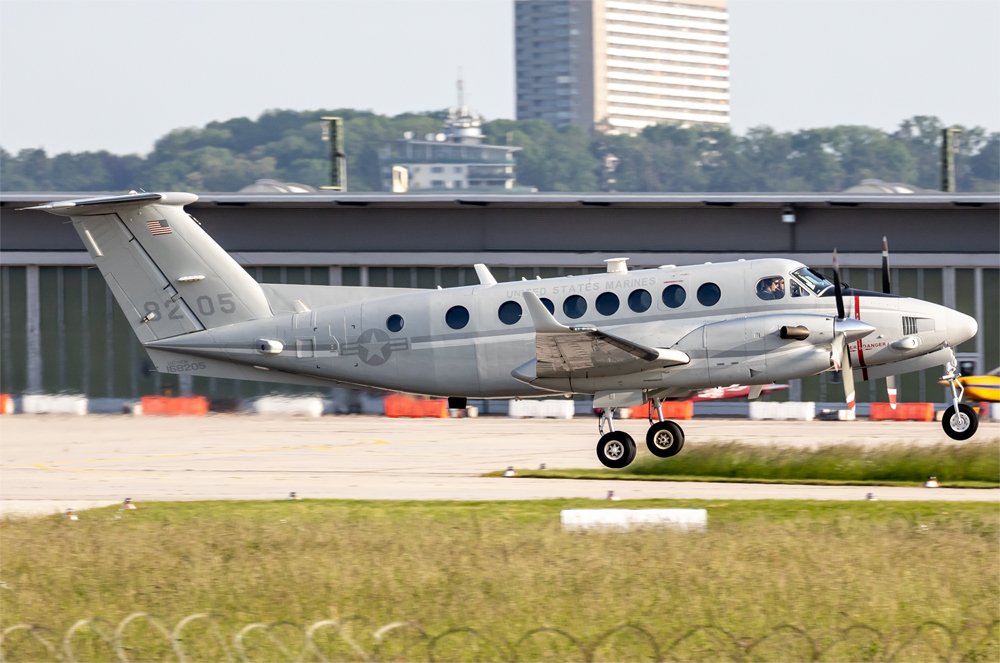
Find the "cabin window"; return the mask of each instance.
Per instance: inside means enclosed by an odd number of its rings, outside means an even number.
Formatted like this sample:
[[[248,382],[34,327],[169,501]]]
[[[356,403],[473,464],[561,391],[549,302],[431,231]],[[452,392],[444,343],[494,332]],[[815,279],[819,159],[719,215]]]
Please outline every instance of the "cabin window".
[[[469,311],[463,306],[453,306],[447,312],[445,318],[447,325],[453,329],[462,329],[468,324],[470,317]]]
[[[563,311],[568,318],[576,319],[581,317],[587,312],[587,302],[582,296],[576,295],[572,295],[563,302]]]
[[[711,282],[707,282],[698,287],[697,294],[698,301],[703,305],[707,307],[714,306],[721,299],[721,291],[718,285]]]
[[[673,284],[664,288],[662,295],[662,300],[665,305],[670,308],[678,308],[686,301],[686,291],[681,285]]]
[[[393,314],[388,317],[386,321],[386,327],[389,331],[394,332],[400,332],[404,325],[404,321],[401,315],[397,314]]]
[[[629,308],[636,313],[640,313],[644,312],[650,308],[652,301],[651,295],[647,290],[641,289],[637,289],[630,293],[628,300]]]
[[[620,301],[617,295],[612,292],[604,292],[597,297],[595,301],[595,306],[600,314],[607,316],[612,315],[618,311],[620,305]]]
[[[549,312],[549,313],[554,315],[555,311],[555,306],[552,300],[543,297],[539,299],[543,305]]]
[[[501,322],[507,325],[512,325],[518,322],[521,318],[523,310],[520,304],[514,301],[507,301],[500,305],[498,312],[498,316]]]
[[[785,298],[785,279],[780,276],[769,276],[760,279],[756,286],[756,293],[758,297],[763,300],[773,300]]]

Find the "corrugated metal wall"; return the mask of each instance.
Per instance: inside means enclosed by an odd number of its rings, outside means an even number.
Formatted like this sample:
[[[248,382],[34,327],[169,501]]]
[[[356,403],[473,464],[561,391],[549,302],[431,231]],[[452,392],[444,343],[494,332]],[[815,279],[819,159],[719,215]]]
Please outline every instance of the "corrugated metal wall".
[[[90,397],[135,398],[144,395],[189,391],[219,399],[237,399],[275,392],[288,393],[316,390],[312,388],[196,377],[189,385],[180,385],[177,376],[155,373],[97,269],[77,266],[7,266],[0,268],[0,391],[16,394],[30,391],[83,393]],[[894,290],[899,294],[947,304],[979,319],[984,360],[978,369],[989,370],[1000,364],[1000,269],[980,268],[893,269]],[[379,266],[336,268],[344,285],[360,285],[435,288],[478,283],[473,269],[454,267]],[[329,285],[332,271],[328,266],[262,266],[247,269],[260,282]],[[937,382],[940,369],[901,376],[904,401],[943,401],[944,390]],[[580,268],[552,267],[492,267],[498,281],[603,271],[603,266]],[[841,390],[835,373],[803,379],[800,399],[824,402],[841,400]],[[878,269],[845,268],[844,279],[853,286],[877,291],[882,279]],[[29,350],[29,296],[32,280],[37,284],[39,357],[32,359]],[[858,384],[858,401],[885,400],[884,384],[874,382]],[[976,338],[962,345],[957,351],[975,353],[978,347]],[[950,270],[954,277],[946,278],[945,271]],[[41,365],[32,371],[32,361]]]

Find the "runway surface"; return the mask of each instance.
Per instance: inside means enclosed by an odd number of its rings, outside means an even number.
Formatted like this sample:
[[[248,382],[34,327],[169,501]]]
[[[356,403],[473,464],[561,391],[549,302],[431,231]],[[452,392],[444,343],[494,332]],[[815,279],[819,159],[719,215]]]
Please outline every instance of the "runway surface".
[[[244,415],[212,415],[205,417],[167,417],[18,415],[0,418],[0,514],[38,514],[118,503],[128,496],[138,502],[160,500],[284,499],[293,491],[301,498],[496,500],[578,497],[602,498],[612,489],[619,498],[776,499],[856,500],[873,491],[879,500],[967,500],[1000,502],[1000,490],[796,486],[683,482],[646,482],[484,478],[480,474],[509,467],[596,468],[597,419],[551,420],[519,420],[500,418],[409,420],[362,416],[331,416],[317,419]],[[868,445],[892,442],[961,444],[946,439],[938,423],[896,422],[761,422],[705,419],[682,422],[689,446],[714,439],[802,447],[845,442]],[[631,433],[644,448],[645,420],[620,421],[618,427]],[[1000,424],[983,422],[974,441],[1000,437]]]

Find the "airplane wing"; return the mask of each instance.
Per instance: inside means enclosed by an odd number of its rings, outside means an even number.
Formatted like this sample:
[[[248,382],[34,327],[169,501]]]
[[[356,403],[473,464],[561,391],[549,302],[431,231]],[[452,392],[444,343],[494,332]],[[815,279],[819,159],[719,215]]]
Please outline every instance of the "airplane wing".
[[[651,348],[600,330],[592,326],[567,327],[556,321],[534,293],[526,291],[523,295],[536,332],[536,356],[533,376],[523,366],[517,370],[515,376],[521,379],[528,378],[565,377],[585,374],[591,377],[624,374],[653,368],[686,364],[691,360],[687,354],[677,350]]]

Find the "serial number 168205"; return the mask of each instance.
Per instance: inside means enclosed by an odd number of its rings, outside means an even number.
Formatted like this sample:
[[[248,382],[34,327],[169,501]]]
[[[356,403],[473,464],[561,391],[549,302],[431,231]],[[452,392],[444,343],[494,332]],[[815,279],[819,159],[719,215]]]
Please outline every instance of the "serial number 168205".
[[[177,362],[166,364],[166,372],[171,373],[189,372],[194,371],[203,370],[207,367],[205,362],[198,361],[196,362]]]

